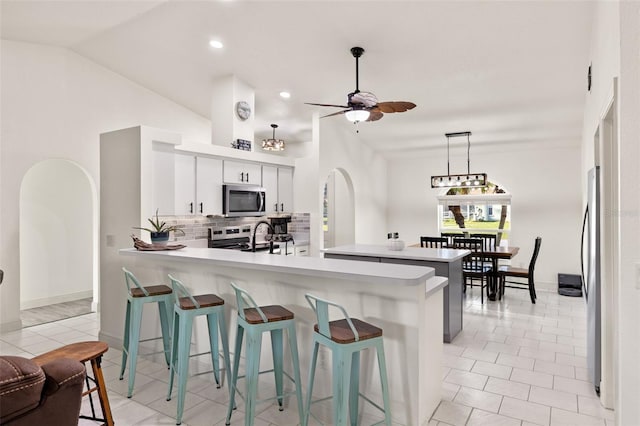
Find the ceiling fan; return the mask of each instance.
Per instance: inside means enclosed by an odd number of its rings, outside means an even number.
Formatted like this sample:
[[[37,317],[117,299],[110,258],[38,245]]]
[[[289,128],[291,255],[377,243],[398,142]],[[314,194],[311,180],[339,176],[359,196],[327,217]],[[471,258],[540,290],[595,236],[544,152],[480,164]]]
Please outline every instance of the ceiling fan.
[[[376,121],[381,119],[385,113],[390,113],[403,112],[412,109],[416,106],[413,102],[401,101],[379,102],[373,93],[360,91],[358,86],[359,80],[359,59],[365,51],[360,47],[353,47],[350,50],[356,61],[356,88],[353,92],[348,94],[348,100],[347,105],[342,105],[311,103],[305,103],[309,105],[328,107],[345,108],[341,111],[326,115],[321,118],[344,114],[348,120],[356,123],[362,121]]]

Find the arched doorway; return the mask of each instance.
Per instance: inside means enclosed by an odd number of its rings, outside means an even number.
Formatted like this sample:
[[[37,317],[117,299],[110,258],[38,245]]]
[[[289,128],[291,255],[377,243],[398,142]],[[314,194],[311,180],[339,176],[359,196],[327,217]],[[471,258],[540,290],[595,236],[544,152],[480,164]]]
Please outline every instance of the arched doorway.
[[[341,168],[336,168],[331,171],[328,176],[324,187],[323,222],[324,248],[333,247],[348,244],[353,244],[355,241],[355,229],[354,190],[352,181],[348,172]]]
[[[97,231],[98,227],[97,194],[94,182],[85,170],[75,163],[67,160],[52,159],[43,161],[33,166],[24,176],[20,190],[20,305],[22,310],[82,299],[92,298],[91,309],[96,311],[98,304],[98,272]]]

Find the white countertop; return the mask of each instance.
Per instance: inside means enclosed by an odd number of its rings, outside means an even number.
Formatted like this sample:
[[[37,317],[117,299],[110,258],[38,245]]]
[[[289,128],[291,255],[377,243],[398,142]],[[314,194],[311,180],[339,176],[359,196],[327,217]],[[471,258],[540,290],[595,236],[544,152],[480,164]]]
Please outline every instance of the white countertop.
[[[427,283],[426,294],[434,292],[448,283],[441,280],[430,279],[436,275],[434,269],[428,267],[351,261],[347,262],[342,260],[311,257],[281,256],[264,253],[243,252],[232,250],[187,247],[179,250],[155,251],[139,251],[135,249],[120,249],[119,254],[127,256],[136,256],[148,258],[156,258],[160,262],[164,259],[170,259],[174,261],[196,262],[222,266],[300,275],[394,285],[414,286]]]
[[[324,250],[325,253],[347,255],[380,257],[426,261],[445,262],[447,263],[458,260],[469,254],[469,250],[424,248],[418,247],[406,247],[400,251],[395,251],[388,249],[386,245],[353,244],[335,247]]]

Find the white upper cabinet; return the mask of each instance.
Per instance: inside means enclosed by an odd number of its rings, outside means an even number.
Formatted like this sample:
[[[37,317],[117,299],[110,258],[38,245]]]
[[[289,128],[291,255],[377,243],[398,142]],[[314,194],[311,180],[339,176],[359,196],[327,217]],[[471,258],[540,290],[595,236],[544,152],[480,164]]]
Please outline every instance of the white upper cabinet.
[[[194,214],[203,215],[222,215],[222,160],[211,158],[196,156],[186,153],[175,153],[175,215],[186,215]]]
[[[223,164],[224,174],[224,183],[243,184],[261,185],[261,164],[248,163],[233,161],[227,161],[225,160]]]
[[[286,212],[290,213],[293,212],[293,169],[280,167],[278,169],[278,202],[279,212]]]
[[[278,167],[273,166],[262,165],[262,185],[265,189],[265,213],[268,215],[279,211],[278,198]]]
[[[196,210],[196,214],[209,215],[222,215],[222,185],[223,181],[222,170],[222,160],[218,159],[203,157],[197,157],[196,168],[196,199],[197,203]]]
[[[293,212],[293,171],[291,168],[262,165],[262,185],[266,191],[266,214]]]
[[[144,213],[150,217],[155,215],[157,210],[159,215],[175,215],[174,182],[174,150],[173,145],[169,144],[153,142],[152,146],[151,159],[151,180],[150,178],[151,190],[150,211]]]
[[[196,187],[196,157],[190,154],[175,153],[175,215],[189,215],[195,213]]]

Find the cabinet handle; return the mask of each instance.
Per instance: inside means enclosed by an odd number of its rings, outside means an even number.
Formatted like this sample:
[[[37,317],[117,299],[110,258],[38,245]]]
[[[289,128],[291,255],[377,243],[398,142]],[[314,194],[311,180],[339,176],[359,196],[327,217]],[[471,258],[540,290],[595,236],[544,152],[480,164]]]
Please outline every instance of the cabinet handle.
[[[244,182],[244,172],[241,172],[241,182]]]
[[[200,212],[202,215],[203,211],[203,204],[201,201],[200,206]]]
[[[246,176],[246,180],[247,178],[246,182],[248,183],[249,181],[249,174],[247,171]]]
[[[192,215],[193,213],[193,202],[189,203],[189,211]]]
[[[282,202],[281,205],[281,210],[279,211],[284,212],[284,206]]]
[[[278,206],[276,202],[274,206],[275,206],[275,210],[277,213],[278,209]]]

